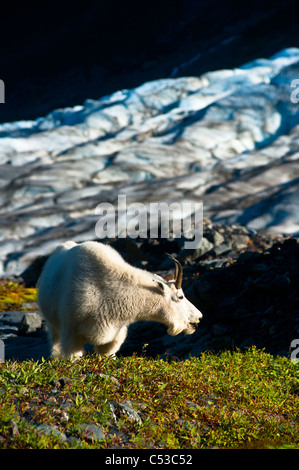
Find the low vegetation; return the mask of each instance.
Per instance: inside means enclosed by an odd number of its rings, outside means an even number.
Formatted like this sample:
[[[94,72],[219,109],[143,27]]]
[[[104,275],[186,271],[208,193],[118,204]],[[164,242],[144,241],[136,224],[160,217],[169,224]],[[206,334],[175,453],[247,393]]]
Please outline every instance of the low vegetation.
[[[76,361],[61,359],[22,362],[8,361],[0,365],[0,448],[68,448],[72,447],[95,448],[123,447],[128,448],[174,448],[181,449],[218,447],[223,448],[264,448],[299,447],[299,366],[286,358],[271,356],[263,351],[253,348],[247,351],[223,352],[217,355],[209,353],[185,361],[153,359],[143,356],[120,357],[116,359],[89,354]],[[121,404],[129,403],[141,419],[136,421],[129,415],[113,413],[110,402]],[[102,437],[85,438],[81,427],[87,423],[93,425],[102,430]],[[43,433],[40,424],[45,424],[57,432]]]
[[[9,281],[2,280],[0,283],[0,312],[15,310],[24,309],[28,310],[28,305],[26,303],[35,302],[37,297],[37,288],[28,288],[21,284]]]
[[[223,352],[218,354],[208,353],[182,361],[171,358],[167,360],[147,357],[145,349],[141,356],[133,355],[116,359],[89,354],[76,361],[62,358],[56,359],[27,360],[22,362],[9,360],[0,365],[0,448],[115,448],[119,447],[135,449],[150,448],[196,449],[209,448],[299,448],[299,365],[286,358],[271,355],[254,347],[245,351]],[[16,283],[1,281],[0,286],[0,311],[27,309],[36,301],[36,289],[29,289]],[[116,406],[127,405],[135,413],[120,413]],[[97,432],[86,433],[86,425]]]

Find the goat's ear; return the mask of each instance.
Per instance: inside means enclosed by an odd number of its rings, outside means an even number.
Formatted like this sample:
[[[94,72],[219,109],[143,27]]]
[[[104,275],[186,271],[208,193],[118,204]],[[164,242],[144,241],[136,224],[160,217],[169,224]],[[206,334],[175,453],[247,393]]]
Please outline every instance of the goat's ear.
[[[165,291],[165,283],[163,283],[163,282],[156,279],[154,279],[155,284],[158,286],[162,293],[163,292]]]

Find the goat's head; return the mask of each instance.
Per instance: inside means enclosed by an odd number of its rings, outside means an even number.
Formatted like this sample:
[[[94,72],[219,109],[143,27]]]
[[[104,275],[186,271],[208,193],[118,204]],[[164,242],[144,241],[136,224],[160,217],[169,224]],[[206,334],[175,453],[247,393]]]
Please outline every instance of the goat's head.
[[[168,328],[167,333],[174,336],[184,331],[187,334],[193,334],[197,328],[202,317],[202,313],[186,298],[182,289],[183,270],[180,262],[170,255],[166,254],[175,262],[175,279],[167,282],[157,275],[155,280],[161,290],[165,300],[162,314],[164,314],[167,320]]]

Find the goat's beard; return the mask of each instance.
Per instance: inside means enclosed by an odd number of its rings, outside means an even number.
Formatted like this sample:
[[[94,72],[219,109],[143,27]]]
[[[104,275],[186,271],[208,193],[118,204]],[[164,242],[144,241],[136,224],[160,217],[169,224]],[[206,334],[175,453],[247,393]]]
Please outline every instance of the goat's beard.
[[[172,336],[175,336],[183,332],[187,335],[190,335],[194,333],[195,332],[195,328],[189,324],[186,326],[185,324],[184,326],[170,325],[167,330],[167,333]]]
[[[184,331],[186,331],[184,327],[175,325],[170,325],[167,330],[167,333],[172,336],[175,336],[179,334]]]

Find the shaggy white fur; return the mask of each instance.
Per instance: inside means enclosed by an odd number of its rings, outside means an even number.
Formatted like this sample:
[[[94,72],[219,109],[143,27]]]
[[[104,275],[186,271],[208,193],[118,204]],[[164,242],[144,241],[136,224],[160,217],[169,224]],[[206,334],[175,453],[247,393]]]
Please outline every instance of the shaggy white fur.
[[[78,244],[69,240],[58,247],[46,263],[38,283],[38,302],[42,313],[47,322],[51,341],[53,355],[79,356],[84,353],[84,343],[93,344],[96,352],[100,354],[115,354],[126,339],[127,329],[130,324],[143,320],[160,322],[168,326],[168,334],[175,335],[184,332],[192,335],[203,315],[186,299],[181,288],[177,289],[174,281],[167,282],[159,276],[132,266],[126,262],[115,249],[102,243],[90,241]]]

